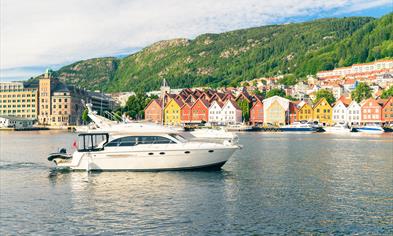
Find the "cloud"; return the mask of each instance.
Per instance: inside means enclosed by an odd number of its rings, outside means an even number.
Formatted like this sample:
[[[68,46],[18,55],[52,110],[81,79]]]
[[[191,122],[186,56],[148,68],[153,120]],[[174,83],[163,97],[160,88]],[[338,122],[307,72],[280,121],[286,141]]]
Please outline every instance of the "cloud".
[[[279,1],[263,0],[195,0],[191,1],[177,0],[114,0],[110,1],[100,0],[2,0],[0,8],[0,36],[1,40],[0,49],[0,65],[1,69],[69,63],[78,60],[95,57],[123,54],[136,48],[141,48],[159,40],[182,37],[191,38],[203,33],[216,33],[236,29],[270,24],[297,17],[301,17],[333,11],[350,12],[363,10],[372,7],[383,6],[389,4],[391,0],[376,0],[371,2],[364,0],[331,0],[327,1],[311,0],[283,0]]]

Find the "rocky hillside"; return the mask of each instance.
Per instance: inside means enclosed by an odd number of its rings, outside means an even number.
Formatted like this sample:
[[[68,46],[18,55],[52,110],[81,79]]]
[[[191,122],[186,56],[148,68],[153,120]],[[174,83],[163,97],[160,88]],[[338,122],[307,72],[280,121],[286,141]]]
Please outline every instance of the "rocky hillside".
[[[393,13],[378,19],[367,17],[356,17],[333,19],[322,19],[309,22],[266,26],[234,31],[218,34],[203,34],[193,40],[185,39],[176,39],[158,42],[136,53],[122,59],[110,58],[100,58],[80,61],[64,67],[56,72],[59,77],[67,82],[91,89],[98,89],[111,92],[118,91],[146,91],[158,89],[162,79],[166,78],[172,87],[183,87],[209,85],[213,86],[233,85],[244,80],[250,80],[258,77],[292,73],[302,77],[308,74],[314,74],[318,71],[360,62],[372,61],[376,59],[393,56]]]

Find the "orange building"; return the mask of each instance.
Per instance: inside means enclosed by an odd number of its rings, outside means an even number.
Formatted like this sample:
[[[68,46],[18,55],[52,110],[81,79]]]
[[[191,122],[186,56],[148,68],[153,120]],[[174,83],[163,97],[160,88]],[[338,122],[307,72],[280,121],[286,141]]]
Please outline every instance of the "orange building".
[[[209,103],[206,100],[202,99],[198,99],[193,105],[191,108],[191,118],[192,122],[200,122],[204,121],[207,122],[208,120]]]
[[[378,101],[372,98],[370,98],[366,100],[362,102],[361,101],[360,107],[361,105],[361,123],[365,124],[366,123],[380,123],[382,122],[381,115],[382,108]]]
[[[255,99],[253,100],[255,100],[252,107],[251,106],[250,115],[250,122],[255,125],[256,124],[262,124],[264,120],[263,118],[264,116],[264,112],[263,101],[262,97],[255,95],[254,97]]]
[[[393,122],[393,97],[391,97],[389,98],[383,102],[382,107],[382,122],[386,124],[392,124]]]
[[[163,114],[161,103],[162,102],[157,99],[154,99],[150,101],[150,102],[146,107],[144,111],[145,115],[145,120],[146,120],[158,123],[162,122],[162,112]]]
[[[190,123],[192,119],[192,115],[191,111],[192,103],[186,101],[181,108],[181,122],[184,123]]]

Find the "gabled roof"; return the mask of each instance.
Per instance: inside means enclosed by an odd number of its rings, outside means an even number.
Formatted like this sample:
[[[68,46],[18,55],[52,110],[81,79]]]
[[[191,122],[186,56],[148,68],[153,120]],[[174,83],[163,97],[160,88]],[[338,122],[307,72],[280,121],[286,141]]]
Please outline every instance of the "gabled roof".
[[[237,100],[241,98],[241,97],[245,99],[250,103],[252,99],[251,100],[251,95],[249,95],[247,91],[243,91],[245,92],[242,92],[237,96],[235,100],[237,101]]]
[[[325,102],[331,107],[331,105],[327,102],[326,98],[322,97],[324,98],[322,98],[312,107],[314,108],[318,106],[320,106],[318,105],[324,101]]]
[[[193,107],[199,102],[201,102],[208,110],[210,106],[208,101],[204,99],[200,98],[199,99],[195,101],[195,103],[191,106]]]
[[[376,100],[373,98],[369,98],[367,99],[362,101],[360,104],[361,107],[365,104],[369,102],[372,102],[377,104],[380,105],[377,100]]]
[[[233,100],[232,99],[228,99],[224,104],[223,106],[224,108],[227,103],[231,103],[235,108],[236,109],[241,110],[241,109],[237,103]]]
[[[311,108],[312,108],[312,104],[311,106],[308,102],[302,101],[300,101],[297,105],[297,106],[299,110],[303,108],[303,107],[307,105]]]
[[[210,107],[212,107],[215,102],[221,109],[223,107],[224,103],[216,100],[214,100],[210,103]]]
[[[162,101],[158,99],[152,99],[145,108],[144,110],[146,110],[153,102],[156,103],[161,107],[162,107]]]
[[[169,105],[171,101],[173,101],[177,104],[178,104],[179,107],[182,107],[184,103],[184,102],[180,100],[175,98],[171,98],[171,99],[166,105],[164,109],[166,109],[168,105]]]
[[[384,107],[389,104],[391,103],[389,102],[393,102],[393,97],[389,97],[388,99],[384,99],[386,100],[383,105],[383,107]]]

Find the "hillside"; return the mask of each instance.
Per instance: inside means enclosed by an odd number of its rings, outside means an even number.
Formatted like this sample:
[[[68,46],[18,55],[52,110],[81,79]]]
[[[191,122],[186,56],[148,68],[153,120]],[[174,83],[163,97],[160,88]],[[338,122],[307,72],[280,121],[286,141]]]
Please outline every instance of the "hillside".
[[[99,58],[77,62],[62,68],[56,72],[59,77],[67,82],[91,89],[98,89],[111,92],[118,91],[146,91],[158,89],[162,78],[166,78],[172,87],[185,87],[209,85],[214,86],[232,85],[243,80],[249,80],[259,77],[291,73],[301,76],[309,74],[314,74],[318,71],[360,62],[372,61],[376,59],[393,56],[393,13],[378,19],[367,17],[355,17],[335,19],[322,19],[309,22],[266,26],[234,31],[218,34],[203,34],[193,40],[183,39],[176,39],[158,42],[136,53],[122,59],[110,58]]]

